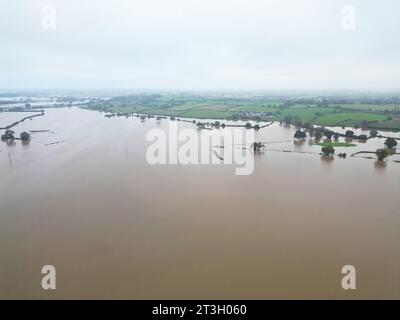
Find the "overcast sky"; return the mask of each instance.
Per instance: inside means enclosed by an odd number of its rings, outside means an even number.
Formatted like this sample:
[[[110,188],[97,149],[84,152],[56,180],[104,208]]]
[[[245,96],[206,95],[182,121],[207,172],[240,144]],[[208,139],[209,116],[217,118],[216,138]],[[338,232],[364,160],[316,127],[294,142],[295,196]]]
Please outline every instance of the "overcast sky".
[[[400,1],[394,0],[157,0],[0,0],[0,89],[88,88],[217,89],[400,89]],[[342,11],[346,4],[355,7],[355,26],[351,11]],[[56,15],[54,26],[50,8],[45,5],[54,6]]]

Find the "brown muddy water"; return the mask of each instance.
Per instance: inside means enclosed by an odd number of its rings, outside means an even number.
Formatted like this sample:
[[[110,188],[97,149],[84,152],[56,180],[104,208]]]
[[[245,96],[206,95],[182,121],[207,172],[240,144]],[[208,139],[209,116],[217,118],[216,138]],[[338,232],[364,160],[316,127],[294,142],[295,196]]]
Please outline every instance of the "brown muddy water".
[[[145,155],[149,143],[144,139],[148,130],[154,128],[167,130],[169,121],[164,119],[159,125],[154,118],[143,122],[135,118],[105,118],[101,113],[72,108],[47,110],[45,116],[26,121],[14,128],[17,134],[25,130],[51,130],[33,135],[28,145],[0,143],[0,298],[12,299],[77,298],[145,299],[204,298],[210,299],[325,298],[400,298],[400,164],[390,161],[384,166],[376,165],[374,160],[359,158],[324,160],[317,154],[283,153],[278,150],[319,152],[321,147],[293,143],[293,129],[274,124],[256,133],[256,140],[287,142],[268,144],[266,153],[254,155],[254,173],[247,176],[236,176],[233,165],[148,165]],[[47,264],[54,265],[57,272],[57,290],[45,292],[41,287],[41,267]],[[344,291],[341,287],[341,267],[350,264],[357,269],[357,290]],[[350,153],[360,150],[373,150],[384,145],[382,139],[373,139],[354,148],[336,149]],[[20,118],[21,114],[0,113],[0,124],[6,124]],[[180,122],[179,128],[193,128],[193,124]],[[46,145],[58,141],[63,143]]]

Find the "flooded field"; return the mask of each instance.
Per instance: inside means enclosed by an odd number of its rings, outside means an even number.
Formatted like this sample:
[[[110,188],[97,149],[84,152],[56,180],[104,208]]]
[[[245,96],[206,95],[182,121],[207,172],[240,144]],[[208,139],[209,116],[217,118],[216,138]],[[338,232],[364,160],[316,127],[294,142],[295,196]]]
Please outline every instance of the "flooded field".
[[[255,133],[256,140],[265,142],[266,151],[254,156],[254,173],[247,176],[236,176],[233,165],[149,165],[146,160],[146,151],[149,145],[145,138],[151,128],[169,129],[169,120],[149,119],[143,122],[136,118],[105,118],[102,113],[73,108],[47,110],[45,116],[26,121],[13,128],[18,135],[23,131],[50,130],[33,134],[29,145],[16,141],[11,145],[0,142],[0,298],[40,299],[45,298],[178,299],[203,298],[212,299],[345,298],[400,298],[400,164],[391,160],[400,160],[398,155],[390,157],[386,166],[377,165],[374,160],[351,157],[329,161],[320,158],[320,146],[313,145],[307,140],[302,143],[293,143],[294,128],[275,123]],[[57,290],[45,292],[41,287],[41,267],[47,264],[54,265],[57,271]],[[350,264],[357,269],[357,290],[345,291],[341,288],[341,267]],[[336,153],[345,152],[349,155],[362,150],[374,151],[383,146],[384,139],[375,138],[351,148],[336,148]],[[0,113],[0,127],[26,116],[20,113]],[[178,128],[196,128],[192,123],[178,122]]]

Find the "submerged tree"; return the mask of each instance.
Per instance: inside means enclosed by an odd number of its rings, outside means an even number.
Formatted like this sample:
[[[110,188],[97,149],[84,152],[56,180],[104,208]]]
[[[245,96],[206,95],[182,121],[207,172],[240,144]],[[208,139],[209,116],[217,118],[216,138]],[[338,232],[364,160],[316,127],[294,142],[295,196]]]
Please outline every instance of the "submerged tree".
[[[298,130],[297,130],[294,135],[294,138],[299,139],[305,139],[306,137],[306,133],[304,131]]]
[[[376,129],[372,129],[370,132],[370,137],[373,138],[377,136],[378,135],[378,131]]]
[[[205,128],[205,124],[201,122],[197,122],[196,126],[200,129],[204,129]]]
[[[331,156],[335,153],[335,149],[330,145],[322,147],[321,151],[324,156]]]
[[[329,130],[326,130],[324,133],[324,134],[327,138],[328,140],[332,140],[331,139],[334,134],[334,132]]]
[[[251,147],[252,147],[254,151],[260,151],[260,149],[264,147],[264,146],[265,145],[260,142],[254,142]]]
[[[387,150],[383,149],[379,149],[377,150],[376,151],[377,158],[379,161],[383,161],[386,157],[388,157],[389,154],[388,154]]]
[[[355,133],[353,133],[355,132],[351,130],[347,130],[345,134],[346,137],[349,138],[353,138]]]
[[[364,134],[362,135],[360,135],[356,138],[359,140],[363,141],[367,141],[368,140],[368,136]]]
[[[14,131],[9,129],[7,130],[6,130],[4,134],[1,137],[2,140],[14,140]]]
[[[322,137],[322,135],[320,131],[316,131],[315,134],[315,140],[319,141]]]
[[[386,139],[385,144],[387,148],[392,148],[396,147],[398,143],[397,143],[396,139],[390,137]]]
[[[20,138],[23,142],[24,141],[30,140],[30,136],[29,133],[25,132],[23,132],[20,134]]]
[[[337,141],[339,140],[340,134],[338,133],[334,133],[333,137],[334,135],[334,140]]]

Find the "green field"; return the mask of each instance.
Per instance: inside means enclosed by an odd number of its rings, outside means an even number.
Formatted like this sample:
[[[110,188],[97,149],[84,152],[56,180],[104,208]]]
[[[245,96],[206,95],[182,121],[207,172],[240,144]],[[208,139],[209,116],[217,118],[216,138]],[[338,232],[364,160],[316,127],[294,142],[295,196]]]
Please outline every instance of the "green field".
[[[324,147],[332,146],[333,147],[354,147],[358,145],[350,143],[342,142],[324,142],[320,143],[317,143],[315,144]]]
[[[190,110],[196,108],[200,108],[204,106],[208,106],[210,104],[206,103],[202,103],[204,104],[198,103],[199,104],[189,103],[191,104],[186,104],[175,106],[171,108],[168,108],[168,110],[185,111]]]
[[[307,108],[301,108],[295,107],[297,108],[290,108],[282,110],[277,118],[277,120],[284,121],[285,117],[289,115],[293,117],[297,117],[303,122],[310,122],[314,119],[318,118],[318,117],[328,113],[335,111],[331,108],[317,108],[313,107]]]
[[[247,106],[242,106],[230,108],[228,110],[231,112],[245,111],[250,112],[275,112],[279,109],[277,108],[271,108],[266,106],[260,105],[249,105]]]
[[[229,114],[231,113],[223,111],[219,111],[204,109],[198,109],[200,110],[196,110],[188,111],[184,113],[180,114],[180,116],[190,118],[209,119],[222,119],[227,118],[231,115]]]
[[[360,103],[360,98],[354,99],[355,103],[337,103],[335,99],[331,104],[318,97],[304,99],[271,97],[259,95],[255,96],[248,96],[237,94],[233,96],[215,95],[196,95],[187,93],[179,94],[139,94],[128,96],[113,97],[107,101],[103,100],[93,101],[83,106],[88,109],[121,114],[130,114],[135,113],[205,119],[251,120],[262,121],[276,121],[293,123],[300,126],[307,124],[327,126],[340,126],[361,127],[392,130],[400,130],[400,104],[390,104],[383,100],[380,104]]]
[[[388,111],[388,112],[392,111],[397,108],[399,108],[399,106],[391,105],[382,105],[362,104],[341,104],[343,105],[339,105],[344,109],[354,110],[361,111],[373,111],[371,112],[378,111],[382,111],[380,112]]]
[[[292,105],[288,108],[292,109],[296,109],[301,108],[299,109],[310,108],[315,108],[319,106],[312,104],[295,104],[293,105]]]
[[[359,112],[349,113],[341,113],[327,114],[316,119],[316,123],[320,125],[329,126],[351,126],[360,125],[363,121],[370,122],[377,122],[387,120],[387,116],[377,114],[363,113]]]

